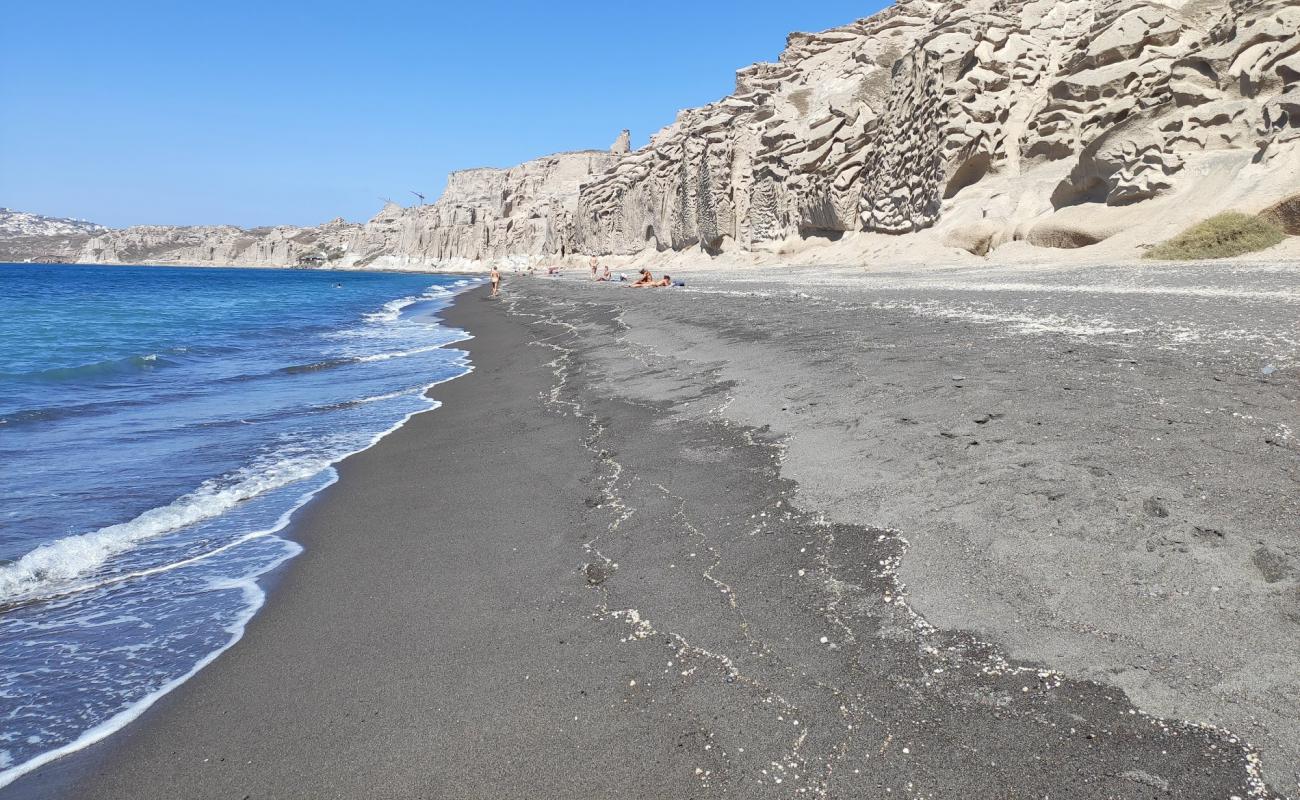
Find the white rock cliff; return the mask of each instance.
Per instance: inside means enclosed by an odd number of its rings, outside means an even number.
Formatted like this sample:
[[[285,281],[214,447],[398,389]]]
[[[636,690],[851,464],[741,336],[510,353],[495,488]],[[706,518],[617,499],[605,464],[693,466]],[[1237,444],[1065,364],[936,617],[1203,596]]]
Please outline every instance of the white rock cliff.
[[[1296,146],[1300,133],[1300,4],[1292,0],[1201,0],[1161,3],[1120,0],[1054,0],[946,2],[904,0],[871,18],[817,35],[793,34],[779,61],[740,71],[735,94],[709,106],[682,112],[675,123],[580,193],[578,248],[595,253],[632,254],[650,249],[759,250],[794,239],[836,239],[848,233],[909,234],[938,226],[940,239],[977,255],[1017,238],[1042,246],[1081,247],[1151,221],[1153,209],[1135,208],[1146,201],[1213,184],[1213,194],[1197,198],[1203,217],[1232,202],[1253,211],[1300,191]]]
[[[686,110],[638,151],[625,130],[609,150],[562,153],[508,168],[454,172],[437,203],[406,208],[390,203],[364,226],[337,221],[315,228],[134,228],[97,235],[82,247],[78,260],[401,268],[480,268],[487,262],[523,262],[590,254],[640,257],[791,256],[815,250],[822,259],[854,264],[875,255],[969,258],[993,253],[1062,257],[1060,249],[1132,256],[1191,222],[1228,208],[1296,219],[1300,208],[1300,0],[902,0],[879,14],[820,34],[792,34],[779,60],[739,70],[733,94],[705,107]]]
[[[613,166],[619,156],[613,151],[583,151],[546,156],[508,169],[481,168],[455,172],[448,177],[446,190],[437,202],[405,209],[391,202],[355,236],[349,246],[348,266],[405,267],[470,265],[481,262],[532,258],[548,255],[565,255],[575,252],[573,215],[577,209],[579,186]]]

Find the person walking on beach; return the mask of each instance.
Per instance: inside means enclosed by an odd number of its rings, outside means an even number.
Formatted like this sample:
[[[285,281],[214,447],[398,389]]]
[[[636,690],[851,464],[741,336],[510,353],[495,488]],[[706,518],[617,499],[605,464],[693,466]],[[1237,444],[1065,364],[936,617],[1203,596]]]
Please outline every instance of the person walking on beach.
[[[598,280],[598,263],[596,257],[593,256],[590,260],[590,265],[592,277],[593,281]]]
[[[500,292],[501,274],[497,266],[494,265],[491,270],[489,275],[491,288],[491,292],[490,297],[494,298],[498,296]]]

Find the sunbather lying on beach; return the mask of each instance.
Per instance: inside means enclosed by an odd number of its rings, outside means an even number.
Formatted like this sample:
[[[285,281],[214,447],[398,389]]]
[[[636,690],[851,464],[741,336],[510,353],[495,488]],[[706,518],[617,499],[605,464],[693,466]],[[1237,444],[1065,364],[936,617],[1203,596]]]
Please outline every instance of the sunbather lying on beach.
[[[658,280],[654,280],[652,275],[647,272],[642,279],[632,284],[632,288],[640,288],[647,287],[651,288],[664,287],[670,287],[673,285],[671,277],[667,275]]]

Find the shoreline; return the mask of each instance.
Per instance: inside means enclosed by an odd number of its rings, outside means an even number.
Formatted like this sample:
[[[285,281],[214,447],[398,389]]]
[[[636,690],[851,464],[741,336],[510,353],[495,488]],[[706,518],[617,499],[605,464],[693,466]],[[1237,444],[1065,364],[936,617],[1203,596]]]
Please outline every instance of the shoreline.
[[[1283,797],[1288,729],[1254,693],[1215,706],[1215,692],[1173,682],[1180,695],[1160,700],[1165,656],[1132,648],[1128,637],[1147,635],[1106,605],[1111,592],[1145,624],[1175,625],[1186,672],[1199,673],[1218,653],[1201,630],[1178,629],[1170,613],[1231,614],[1192,570],[1215,570],[1251,615],[1242,637],[1294,637],[1259,605],[1288,587],[1237,571],[1239,519],[1213,550],[1108,551],[1105,537],[1068,530],[1072,513],[1100,528],[1112,514],[1113,483],[1144,479],[1172,511],[1132,524],[1159,547],[1197,503],[1165,486],[1156,463],[1204,448],[1198,437],[1160,428],[1169,444],[1150,452],[1128,429],[1140,430],[1143,414],[1096,415],[1129,387],[1168,395],[1171,415],[1213,375],[1223,392],[1253,392],[1257,417],[1217,428],[1217,448],[1244,448],[1286,403],[1286,383],[1260,384],[1247,365],[1221,355],[1185,378],[1187,355],[1144,347],[1142,373],[1113,363],[1135,345],[1122,333],[1074,333],[1047,300],[1085,314],[1118,314],[1101,293],[1080,311],[1076,292],[1035,298],[1032,312],[1061,330],[971,320],[972,292],[958,296],[953,317],[871,305],[872,294],[811,297],[788,285],[706,292],[629,293],[567,281],[507,279],[505,304],[480,303],[482,288],[462,294],[447,316],[477,337],[468,343],[476,371],[436,393],[445,405],[339,466],[342,477],[299,520],[306,546],[240,644],[105,747],[44,769],[19,797],[417,797],[613,796],[639,786],[645,797],[906,794],[992,798],[1062,793],[1083,799],[1133,795]],[[1196,591],[1171,601],[1128,599],[1125,576],[1149,568]],[[1079,466],[1051,449],[1086,442],[1118,477],[1063,475]],[[985,478],[1024,456],[1038,465],[1021,496]],[[1041,619],[1035,580],[1064,587],[1064,621]],[[1147,671],[1147,687],[1102,672],[1111,662]],[[1241,504],[1243,515],[1281,508],[1266,495]],[[1235,705],[1269,726],[1227,725]],[[1036,519],[1064,537],[1039,542]],[[1278,478],[1261,470],[1250,481],[1274,488]],[[977,538],[993,522],[992,548]],[[1258,754],[1225,727],[1263,746]]]
[[[267,528],[250,532],[234,542],[181,563],[168,565],[168,569],[209,558],[230,548],[257,538],[268,537],[281,540],[289,548],[280,558],[251,577],[240,579],[237,584],[249,599],[249,607],[225,630],[232,636],[225,644],[204,656],[189,670],[84,732],[75,740],[20,764],[0,769],[0,794],[7,787],[49,764],[68,758],[106,741],[149,712],[153,705],[191,680],[242,639],[248,625],[265,605],[270,587],[286,567],[303,552],[303,547],[292,535],[294,520],[303,509],[315,502],[339,480],[338,466],[344,461],[373,447],[402,428],[416,416],[437,410],[442,404],[431,396],[435,388],[473,373],[467,354],[458,360],[461,372],[426,384],[419,392],[428,402],[427,407],[410,412],[387,429],[376,433],[362,449],[347,454],[307,481],[316,484],[308,489]],[[477,288],[471,285],[460,287],[441,287],[450,295],[435,315],[439,321],[460,296]],[[461,337],[444,343],[439,349],[462,350],[459,346],[474,337],[460,328]],[[421,296],[410,299],[408,306],[429,302],[429,298]],[[56,266],[96,266],[100,265],[61,264]]]
[[[305,549],[271,576],[267,601],[247,625],[244,636],[219,658],[144,711],[137,720],[110,737],[48,763],[23,776],[0,791],[0,796],[19,798],[92,796],[121,797],[103,783],[103,770],[126,769],[138,761],[133,752],[155,737],[158,731],[179,723],[191,733],[201,735],[208,723],[225,715],[223,711],[210,716],[194,709],[195,695],[205,695],[210,684],[220,683],[223,677],[239,668],[230,662],[268,640],[277,641],[284,632],[272,618],[299,593],[295,586],[306,580],[302,575],[310,562],[333,544],[315,543],[323,518],[356,501],[355,491],[367,494],[368,481],[353,474],[384,468],[385,450],[408,450],[412,440],[421,437],[410,428],[422,428],[425,437],[447,423],[445,394],[457,394],[456,384],[476,376],[474,368],[468,373],[434,386],[430,392],[440,405],[413,416],[374,445],[335,464],[340,479],[316,495],[298,512],[284,534]],[[166,780],[153,773],[129,778],[119,789],[136,797],[173,797]],[[463,305],[480,300],[485,290],[477,286],[460,293],[451,305],[440,313],[449,326],[465,329]],[[203,779],[181,792],[181,796],[199,797],[212,788]],[[471,331],[469,340],[459,345],[470,352],[469,362],[475,364],[474,351],[484,346]],[[475,417],[473,402],[459,402],[460,416]],[[136,780],[148,779],[153,789],[141,789]],[[350,496],[340,497],[346,488],[351,488]],[[294,625],[296,632],[311,634]],[[450,463],[442,469],[456,469]]]
[[[0,263],[25,266],[121,267],[135,267],[210,270],[226,269],[233,270],[284,271],[311,273],[359,273],[427,275],[454,274],[477,274],[476,270],[462,271],[439,269],[431,267],[418,269],[346,268],[305,268],[286,266],[262,265],[237,265],[201,264],[170,262],[61,262],[14,261]]]

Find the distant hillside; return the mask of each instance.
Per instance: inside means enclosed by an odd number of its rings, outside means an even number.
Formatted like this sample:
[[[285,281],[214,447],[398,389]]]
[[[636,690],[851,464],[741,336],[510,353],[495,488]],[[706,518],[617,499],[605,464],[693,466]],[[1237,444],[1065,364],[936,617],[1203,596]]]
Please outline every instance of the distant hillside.
[[[185,265],[410,269],[475,269],[490,260],[522,262],[550,256],[571,254],[579,187],[612,167],[627,154],[629,135],[625,130],[609,150],[587,150],[550,155],[507,169],[483,168],[458,171],[450,175],[445,193],[434,203],[405,208],[390,201],[365,225],[338,219],[313,227],[282,226],[247,229],[231,226],[136,226],[81,235],[66,259],[84,263],[136,263]],[[9,260],[40,258],[30,240],[26,240],[28,256]],[[0,233],[0,260],[12,243]]]
[[[52,217],[0,207],[0,237],[30,237],[92,235],[109,230],[106,226],[78,219]]]
[[[74,261],[81,248],[91,237],[109,231],[106,226],[78,219],[52,217],[0,207],[0,261]]]

